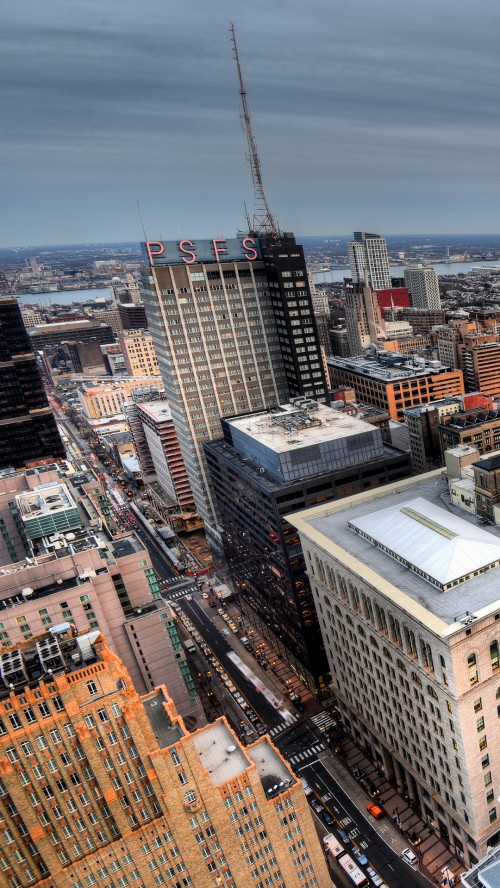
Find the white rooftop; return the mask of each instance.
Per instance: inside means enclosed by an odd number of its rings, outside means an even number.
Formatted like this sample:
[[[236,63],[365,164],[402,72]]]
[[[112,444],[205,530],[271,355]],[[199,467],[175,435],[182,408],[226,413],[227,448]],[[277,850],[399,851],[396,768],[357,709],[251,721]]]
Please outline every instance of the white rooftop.
[[[249,766],[248,760],[225,722],[219,721],[193,735],[193,742],[200,758],[201,763],[208,772],[213,785],[218,786],[232,779],[246,770]]]
[[[167,400],[157,400],[153,401],[137,402],[140,409],[151,416],[155,422],[162,421],[171,421],[172,417]]]
[[[296,449],[298,445],[310,446],[365,433],[374,433],[374,426],[361,419],[357,419],[324,405],[318,404],[313,411],[307,412],[291,404],[281,405],[279,411],[258,413],[230,419],[231,428],[237,429],[278,454]]]
[[[500,541],[478,526],[474,525],[420,497],[349,521],[349,526],[364,535],[377,546],[402,561],[417,573],[422,573],[426,579],[443,589],[490,569],[500,564]]]

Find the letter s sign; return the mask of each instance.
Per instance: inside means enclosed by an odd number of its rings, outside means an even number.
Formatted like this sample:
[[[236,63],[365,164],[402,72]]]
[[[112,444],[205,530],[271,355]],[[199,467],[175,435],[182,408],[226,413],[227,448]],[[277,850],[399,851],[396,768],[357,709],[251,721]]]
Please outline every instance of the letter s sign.
[[[255,239],[247,237],[242,240],[242,245],[245,250],[248,250],[248,252],[244,253],[245,257],[250,261],[257,260],[258,254],[254,246],[255,244]]]
[[[192,248],[195,245],[189,240],[182,240],[179,244],[179,250],[183,253],[193,257],[189,259],[183,256],[182,261],[187,264],[193,264],[196,260],[196,254],[193,250],[185,249],[185,245]]]

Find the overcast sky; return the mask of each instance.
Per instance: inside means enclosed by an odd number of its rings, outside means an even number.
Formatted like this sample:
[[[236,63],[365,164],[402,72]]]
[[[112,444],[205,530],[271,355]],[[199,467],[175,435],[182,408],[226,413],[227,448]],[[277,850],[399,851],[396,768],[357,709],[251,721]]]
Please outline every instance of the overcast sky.
[[[383,233],[500,232],[500,53],[500,5],[497,0],[263,0],[27,0],[4,0],[0,20],[0,202],[0,246],[141,239],[138,200],[149,239],[230,236],[244,225],[244,204],[252,205],[252,189],[228,27],[234,21],[268,199],[283,228],[302,234],[347,233],[357,228]]]

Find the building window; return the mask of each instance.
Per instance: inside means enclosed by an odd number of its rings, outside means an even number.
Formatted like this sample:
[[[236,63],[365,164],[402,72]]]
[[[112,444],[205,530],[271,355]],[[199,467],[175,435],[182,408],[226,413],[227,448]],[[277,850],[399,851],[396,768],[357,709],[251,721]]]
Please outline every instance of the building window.
[[[468,667],[469,679],[470,685],[472,686],[478,683],[478,678],[477,661],[475,653],[471,653],[468,657],[467,663]]]
[[[490,655],[491,665],[493,672],[499,668],[499,648],[498,641],[494,640],[490,645]]]

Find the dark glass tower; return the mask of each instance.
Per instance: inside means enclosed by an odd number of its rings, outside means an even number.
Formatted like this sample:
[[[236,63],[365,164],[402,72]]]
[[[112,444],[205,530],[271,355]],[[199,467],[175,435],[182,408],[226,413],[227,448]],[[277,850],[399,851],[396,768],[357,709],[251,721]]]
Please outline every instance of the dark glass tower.
[[[325,404],[328,392],[318,334],[314,313],[303,247],[296,243],[294,235],[289,233],[259,236],[272,302],[290,397],[306,397]]]
[[[10,467],[19,468],[39,460],[64,458],[65,452],[52,411],[48,403],[34,353],[25,327],[17,300],[9,296],[0,298],[0,469]]]

